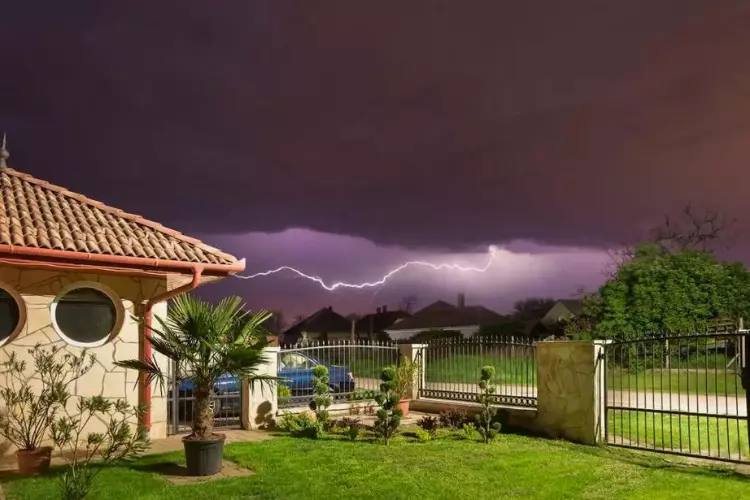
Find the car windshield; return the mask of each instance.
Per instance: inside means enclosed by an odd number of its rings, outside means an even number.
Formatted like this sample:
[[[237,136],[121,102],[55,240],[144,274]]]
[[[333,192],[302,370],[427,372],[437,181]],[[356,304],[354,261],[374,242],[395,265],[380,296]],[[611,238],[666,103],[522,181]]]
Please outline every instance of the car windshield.
[[[313,364],[311,360],[305,356],[297,353],[289,353],[282,356],[280,362],[280,369],[307,369],[312,368]]]

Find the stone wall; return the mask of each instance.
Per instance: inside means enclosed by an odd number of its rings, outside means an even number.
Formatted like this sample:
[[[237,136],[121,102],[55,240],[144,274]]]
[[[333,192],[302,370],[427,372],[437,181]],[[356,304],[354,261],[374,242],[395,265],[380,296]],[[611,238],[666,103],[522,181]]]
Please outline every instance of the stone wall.
[[[585,444],[598,444],[601,440],[603,429],[604,402],[603,383],[603,362],[600,358],[604,345],[596,341],[562,341],[560,342],[541,342],[537,344],[538,390],[536,428],[547,435]]]
[[[137,305],[166,290],[167,279],[132,277],[113,275],[22,269],[0,265],[0,285],[11,293],[15,292],[25,305],[25,322],[23,311],[21,315],[22,329],[0,347],[0,362],[6,360],[11,352],[16,352],[19,357],[31,363],[28,349],[38,344],[42,346],[61,345],[71,354],[79,354],[83,348],[72,345],[60,337],[53,325],[51,307],[57,296],[74,284],[91,283],[119,299],[118,325],[112,337],[103,345],[88,350],[96,356],[97,360],[92,370],[75,384],[72,392],[78,396],[102,395],[109,398],[121,398],[134,405],[138,403],[137,372],[115,367],[114,361],[139,358],[139,326],[134,317]],[[166,395],[154,383],[151,411],[152,425],[151,438],[166,437]],[[154,307],[154,316],[166,316],[167,304],[161,303]],[[14,451],[9,443],[0,443],[0,455]],[[104,423],[97,420],[90,427],[90,431],[102,431]],[[166,360],[159,356],[154,357],[161,366],[166,366]],[[76,409],[73,400],[68,411]],[[6,382],[0,376],[0,383]]]

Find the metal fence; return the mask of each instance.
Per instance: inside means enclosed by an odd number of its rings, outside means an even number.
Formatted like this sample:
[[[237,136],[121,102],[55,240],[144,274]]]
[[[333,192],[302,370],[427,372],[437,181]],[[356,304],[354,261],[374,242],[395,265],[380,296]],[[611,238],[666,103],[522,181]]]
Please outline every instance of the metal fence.
[[[536,379],[537,375],[535,342],[527,337],[479,337],[464,339],[444,339],[428,341],[428,346],[420,354],[425,372],[419,388],[420,397],[464,401],[475,401],[478,391],[478,384],[481,368],[488,365],[493,366],[496,372],[493,382],[497,390],[495,399],[498,404],[532,407],[536,407]]]
[[[737,462],[750,460],[748,432],[748,396],[742,384],[742,370],[747,364],[747,333],[718,333],[712,334],[643,339],[611,343],[606,348],[605,366],[606,404],[605,434],[607,443],[612,445]]]
[[[389,365],[396,365],[398,361],[398,348],[395,343],[387,342],[355,341],[333,341],[331,342],[313,342],[302,345],[281,346],[278,356],[278,376],[284,380],[279,384],[279,407],[284,408],[308,406],[313,394],[312,373],[313,367],[319,364],[325,365],[329,371],[330,389],[335,402],[358,401],[372,400],[380,384],[379,378],[383,368]]]

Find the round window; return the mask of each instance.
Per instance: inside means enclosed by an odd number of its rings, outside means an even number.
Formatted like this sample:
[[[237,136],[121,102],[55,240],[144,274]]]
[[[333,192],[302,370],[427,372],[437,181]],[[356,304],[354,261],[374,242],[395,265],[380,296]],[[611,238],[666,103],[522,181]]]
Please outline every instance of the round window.
[[[105,293],[97,289],[89,287],[79,287],[66,292],[53,303],[53,318],[59,334],[72,344],[83,346],[95,346],[104,344],[112,334],[117,322],[117,309],[112,299]]]
[[[0,344],[5,343],[12,335],[16,333],[20,325],[21,311],[18,303],[15,297],[6,290],[0,287]]]

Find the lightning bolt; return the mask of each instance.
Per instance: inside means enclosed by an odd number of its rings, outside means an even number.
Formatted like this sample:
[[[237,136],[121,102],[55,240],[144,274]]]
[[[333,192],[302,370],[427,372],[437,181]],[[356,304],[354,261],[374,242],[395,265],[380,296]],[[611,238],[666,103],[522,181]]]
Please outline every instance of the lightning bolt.
[[[482,267],[470,267],[462,266],[457,264],[445,263],[436,264],[424,261],[410,261],[402,264],[390,271],[377,281],[367,282],[356,284],[344,282],[338,282],[331,284],[327,284],[321,277],[309,275],[291,266],[282,266],[275,269],[265,271],[245,276],[235,275],[236,278],[247,280],[268,276],[281,272],[286,271],[296,274],[301,277],[307,279],[316,283],[326,290],[333,291],[340,288],[361,289],[377,287],[383,285],[393,276],[409,267],[426,267],[437,271],[444,270],[456,270],[464,272],[473,272],[484,273],[490,268],[497,254],[497,248],[493,245],[488,248],[489,257],[487,263]]]

